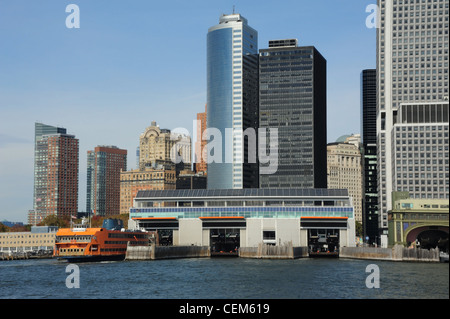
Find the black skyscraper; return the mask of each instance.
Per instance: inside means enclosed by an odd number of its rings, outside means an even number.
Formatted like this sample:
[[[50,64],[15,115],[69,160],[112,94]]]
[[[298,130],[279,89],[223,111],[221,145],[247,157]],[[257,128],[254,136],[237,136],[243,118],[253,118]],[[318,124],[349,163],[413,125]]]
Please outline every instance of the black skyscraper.
[[[259,128],[278,128],[278,170],[273,174],[260,174],[260,188],[327,188],[327,150],[326,75],[326,61],[320,53],[312,46],[298,47],[296,39],[269,41],[269,48],[260,50],[259,65]],[[264,167],[264,164],[260,163],[260,167]]]
[[[376,88],[376,69],[362,70],[361,79],[361,114],[363,158],[364,186],[363,209],[363,220],[364,236],[369,238],[368,243],[378,242],[379,237],[378,210],[377,172],[377,158],[376,135],[376,103],[377,99]]]

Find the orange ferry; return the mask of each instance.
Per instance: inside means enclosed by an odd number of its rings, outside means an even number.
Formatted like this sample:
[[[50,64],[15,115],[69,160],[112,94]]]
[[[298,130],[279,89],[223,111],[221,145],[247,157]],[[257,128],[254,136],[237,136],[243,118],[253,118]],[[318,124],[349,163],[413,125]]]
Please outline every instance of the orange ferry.
[[[143,246],[149,245],[149,240],[148,233],[141,231],[131,231],[123,229],[123,224],[121,220],[113,219],[105,219],[101,228],[91,228],[80,226],[76,227],[59,229],[56,235],[55,247],[53,257],[72,262],[95,261],[124,260],[128,245]]]

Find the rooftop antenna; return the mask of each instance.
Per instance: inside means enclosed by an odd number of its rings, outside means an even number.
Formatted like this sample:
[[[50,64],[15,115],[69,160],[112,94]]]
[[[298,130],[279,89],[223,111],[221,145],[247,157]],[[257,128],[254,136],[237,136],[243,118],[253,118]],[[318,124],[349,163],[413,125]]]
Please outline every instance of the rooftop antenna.
[[[233,14],[235,14],[235,5],[233,5]]]

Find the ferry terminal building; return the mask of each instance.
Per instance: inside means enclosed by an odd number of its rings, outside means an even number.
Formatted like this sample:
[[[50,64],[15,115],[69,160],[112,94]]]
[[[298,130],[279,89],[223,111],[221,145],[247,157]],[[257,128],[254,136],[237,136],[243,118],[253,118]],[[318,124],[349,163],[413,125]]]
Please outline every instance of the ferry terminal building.
[[[235,252],[241,247],[257,247],[261,243],[280,246],[289,243],[295,247],[308,247],[309,250],[338,252],[340,247],[355,247],[355,223],[352,199],[344,189],[205,189],[151,190],[139,191],[134,200],[134,205],[130,210],[129,228],[138,228],[157,232],[160,245],[189,246],[209,246],[212,252]]]

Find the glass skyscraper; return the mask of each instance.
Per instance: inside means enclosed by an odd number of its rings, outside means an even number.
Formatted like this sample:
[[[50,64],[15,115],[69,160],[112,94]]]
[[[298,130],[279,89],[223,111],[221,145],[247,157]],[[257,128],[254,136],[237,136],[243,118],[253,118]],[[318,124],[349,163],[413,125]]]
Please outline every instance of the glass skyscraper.
[[[256,132],[258,125],[257,119],[258,101],[258,36],[257,31],[250,27],[246,19],[239,14],[221,15],[218,25],[209,28],[207,36],[207,127],[209,134],[214,134],[207,145],[207,161],[208,189],[235,189],[258,187],[258,172],[256,163],[248,163],[247,159],[248,145],[243,133],[248,128],[253,128]]]
[[[278,170],[272,174],[260,174],[259,183],[261,188],[327,188],[327,120],[326,103],[326,59],[312,46],[299,47],[296,39],[269,41],[269,48],[260,50],[259,59],[259,127],[267,129],[278,128]],[[260,162],[260,170],[265,166]]]

